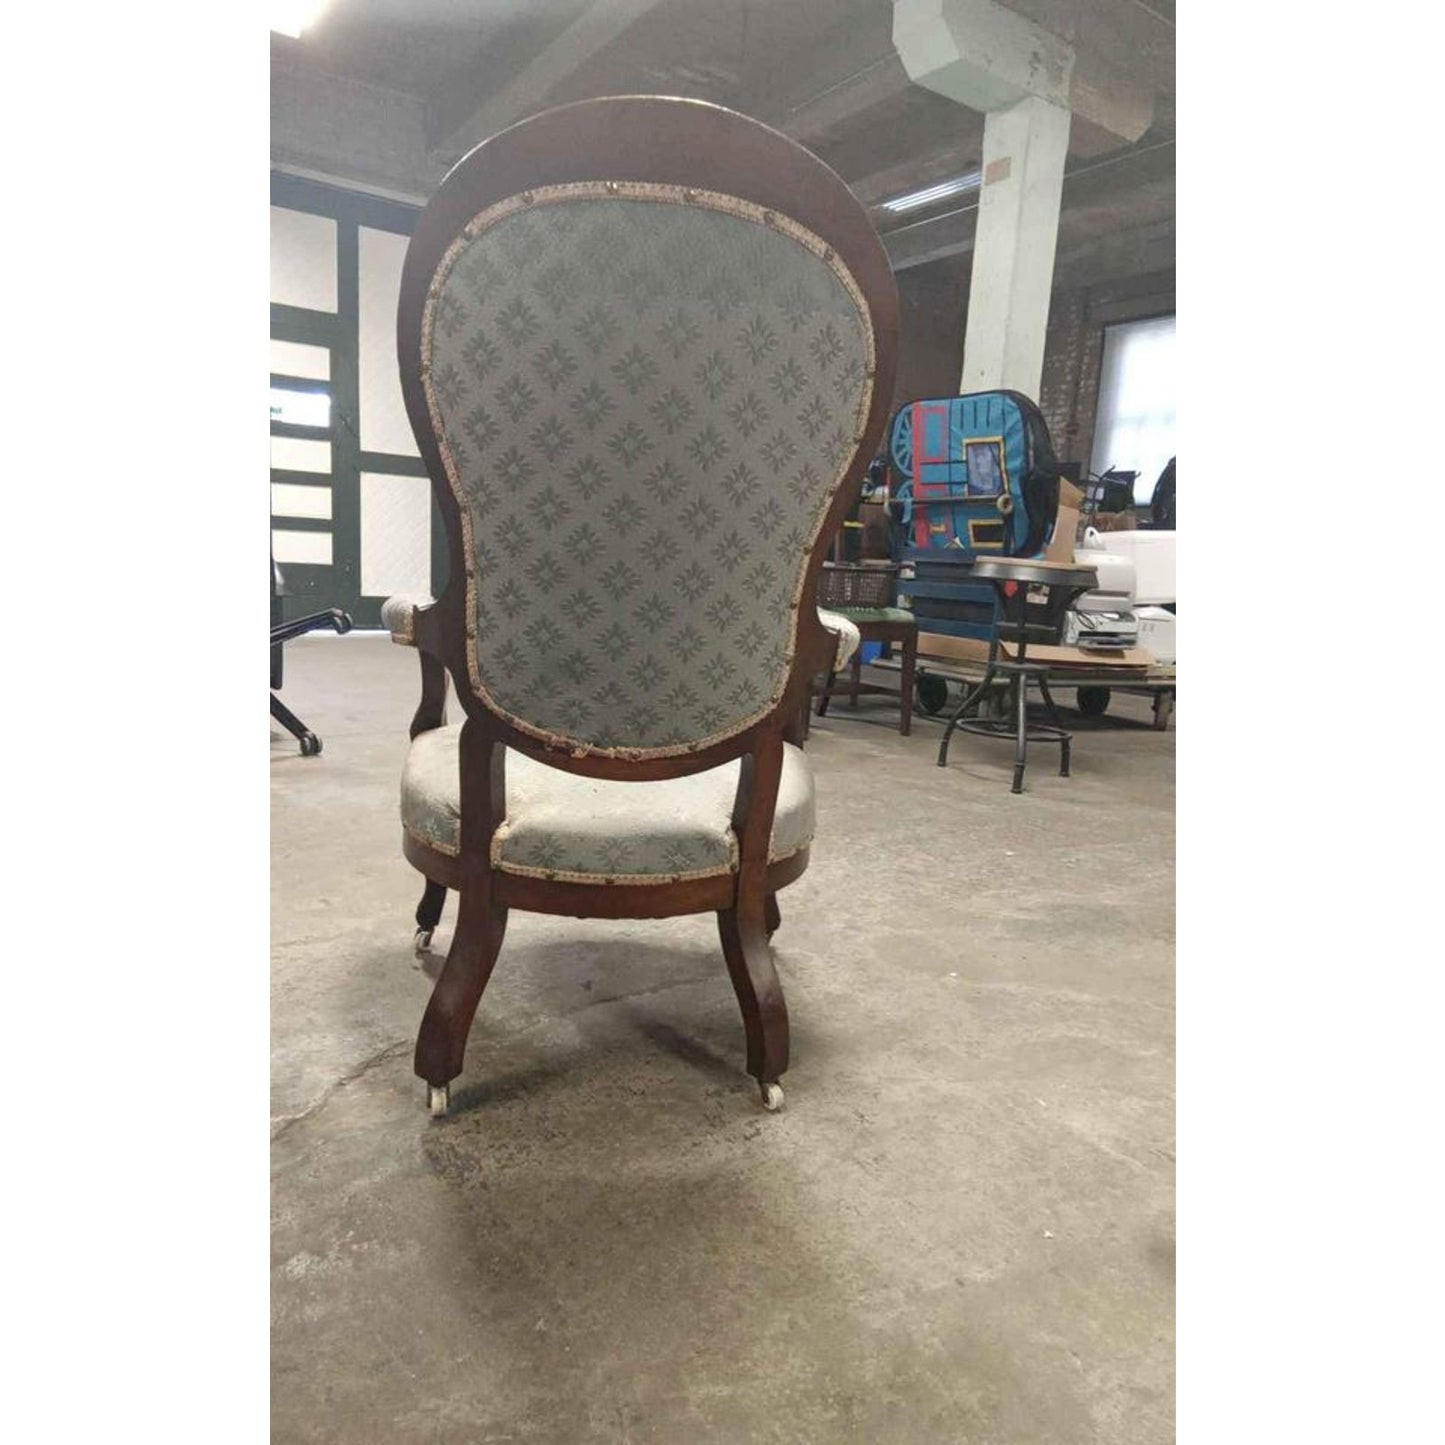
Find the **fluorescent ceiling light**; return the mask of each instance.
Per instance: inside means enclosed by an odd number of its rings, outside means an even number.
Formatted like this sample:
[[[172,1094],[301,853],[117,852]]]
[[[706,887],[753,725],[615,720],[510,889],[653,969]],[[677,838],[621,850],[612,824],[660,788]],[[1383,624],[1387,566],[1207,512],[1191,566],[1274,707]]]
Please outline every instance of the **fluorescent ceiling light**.
[[[294,38],[299,38],[304,30],[314,24],[328,0],[269,0],[270,30]]]
[[[981,184],[982,172],[976,171],[931,186],[923,189],[905,194],[882,202],[884,209],[894,213],[901,213],[937,202],[976,188]]]

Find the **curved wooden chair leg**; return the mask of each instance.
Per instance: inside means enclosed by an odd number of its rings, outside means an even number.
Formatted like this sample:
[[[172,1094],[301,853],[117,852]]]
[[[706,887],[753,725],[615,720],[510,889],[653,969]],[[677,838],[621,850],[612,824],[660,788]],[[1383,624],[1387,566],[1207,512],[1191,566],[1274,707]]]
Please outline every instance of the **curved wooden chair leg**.
[[[764,918],[766,932],[769,940],[781,925],[781,916],[776,893],[772,892],[766,894]]]
[[[718,911],[719,932],[727,965],[743,1017],[747,1048],[747,1070],[766,1092],[768,1085],[777,1083],[787,1068],[789,1052],[789,1022],[781,984],[777,976],[767,938],[761,908],[752,916],[752,910],[736,908]]]
[[[918,632],[915,626],[902,643],[902,656],[900,678],[900,705],[901,709],[900,734],[908,737],[911,732],[911,720],[914,708],[915,678]]]
[[[825,682],[819,695],[817,709],[817,716],[821,717],[826,716],[832,689],[835,685],[837,674],[836,669],[829,671]]]
[[[421,953],[429,948],[435,928],[440,920],[444,908],[447,892],[446,886],[427,878],[422,897],[415,912],[416,926],[415,942],[416,952]]]
[[[432,993],[419,1030],[414,1057],[414,1072],[433,1088],[442,1088],[462,1072],[467,1039],[475,1013],[500,951],[506,927],[507,910],[480,903],[470,907],[463,892],[456,931],[445,964]]]

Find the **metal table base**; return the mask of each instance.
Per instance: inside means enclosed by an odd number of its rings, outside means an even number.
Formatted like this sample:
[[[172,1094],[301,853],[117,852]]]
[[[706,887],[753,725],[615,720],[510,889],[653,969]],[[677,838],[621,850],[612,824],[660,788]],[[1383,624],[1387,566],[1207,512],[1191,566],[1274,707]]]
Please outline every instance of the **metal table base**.
[[[1036,559],[980,558],[972,567],[974,577],[993,585],[997,604],[983,680],[965,696],[946,726],[938,754],[938,767],[946,766],[949,743],[955,730],[990,737],[1014,736],[1015,756],[1011,793],[1021,794],[1029,741],[1056,743],[1061,747],[1060,776],[1069,777],[1072,736],[1064,727],[1047,685],[1048,666],[1026,660],[1029,638],[1053,641],[1061,630],[1064,613],[1073,598],[1097,584],[1095,568],[1053,564]],[[986,694],[997,676],[1008,680],[1013,721],[965,719],[965,712]],[[1027,717],[1027,691],[1030,681],[1039,687],[1051,724],[1030,724]],[[1044,594],[1043,621],[1030,622],[1028,613],[1030,587]],[[1005,641],[1017,651],[1017,658],[1004,658],[1001,649]]]

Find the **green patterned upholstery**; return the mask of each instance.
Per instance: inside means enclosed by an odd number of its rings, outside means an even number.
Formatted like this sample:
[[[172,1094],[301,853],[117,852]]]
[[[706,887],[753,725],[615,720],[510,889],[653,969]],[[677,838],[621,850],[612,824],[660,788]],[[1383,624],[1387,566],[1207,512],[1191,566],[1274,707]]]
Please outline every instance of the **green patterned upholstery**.
[[[736,198],[659,186],[589,183],[543,189],[493,207],[470,224],[441,261],[429,291],[422,340],[423,381],[450,482],[462,509],[469,561],[468,606],[474,627],[470,683],[489,705],[535,736],[582,750],[649,756],[685,753],[741,731],[777,705],[791,664],[805,563],[829,504],[852,460],[872,394],[873,340],[866,305],[851,275],[816,236]]]
[[[417,609],[433,606],[434,598],[396,595],[383,600],[380,611],[382,625],[390,632],[392,641],[401,645],[416,646],[414,627],[414,614]],[[848,617],[819,608],[816,613],[824,627],[835,635],[837,642],[835,667],[840,669],[845,666],[860,644],[858,629]]]
[[[565,773],[510,750],[506,762],[507,817],[493,838],[492,863],[501,871],[587,882],[607,880],[655,883],[731,872],[737,865],[737,844],[729,823],[741,765],[737,761],[679,779],[644,782],[600,780]],[[459,724],[420,733],[411,745],[401,780],[401,810],[404,827],[420,841],[453,856],[459,849]],[[775,860],[788,856],[810,843],[815,823],[812,771],[802,750],[786,744],[770,852]]]

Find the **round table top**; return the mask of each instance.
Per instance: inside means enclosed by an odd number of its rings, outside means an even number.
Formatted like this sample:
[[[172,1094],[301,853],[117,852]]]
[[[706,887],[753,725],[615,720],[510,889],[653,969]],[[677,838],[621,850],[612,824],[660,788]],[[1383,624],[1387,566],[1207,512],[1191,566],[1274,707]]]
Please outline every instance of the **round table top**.
[[[978,579],[994,582],[1014,581],[1036,586],[1061,586],[1079,588],[1093,588],[1097,583],[1097,571],[1094,566],[1075,563],[1061,564],[1044,559],[984,556],[976,559],[972,568],[972,575]]]

